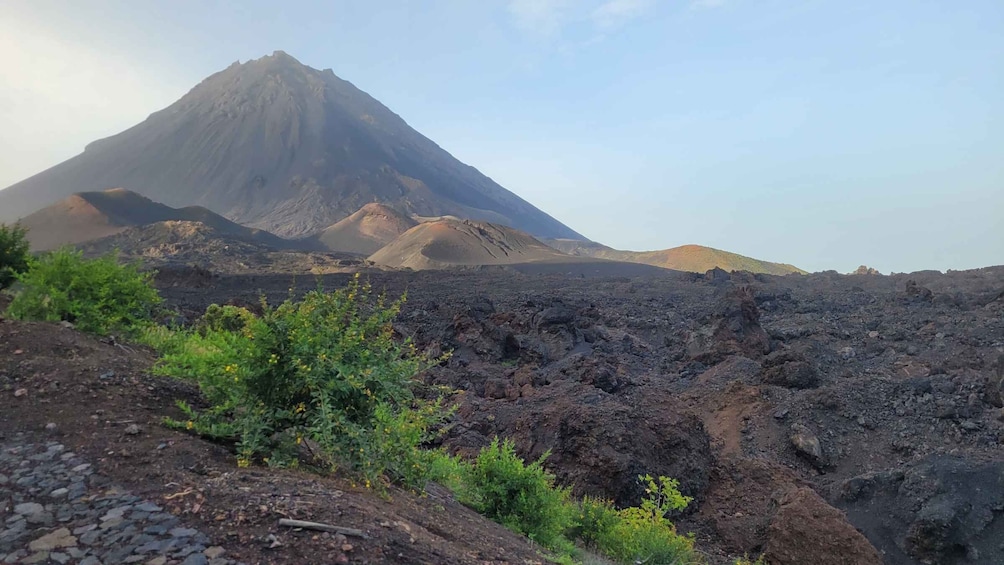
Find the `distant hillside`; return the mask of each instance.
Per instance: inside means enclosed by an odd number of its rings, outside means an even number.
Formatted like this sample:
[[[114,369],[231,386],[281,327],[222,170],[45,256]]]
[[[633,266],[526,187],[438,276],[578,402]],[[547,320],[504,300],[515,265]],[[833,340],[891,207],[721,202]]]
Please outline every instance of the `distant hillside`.
[[[171,220],[130,227],[112,235],[77,245],[88,256],[101,255],[115,251],[125,260],[141,259],[145,265],[156,267],[168,265],[195,265],[217,273],[245,273],[322,274],[366,267],[367,263],[356,255],[331,253],[314,253],[268,245],[260,239],[242,237],[220,231],[204,222]]]
[[[178,101],[122,133],[90,143],[83,153],[0,192],[0,222],[15,220],[77,192],[123,186],[171,206],[202,205],[242,224],[290,238],[312,236],[371,202],[386,203],[409,215],[430,216],[449,215],[509,225],[542,237],[581,238],[579,234],[464,163],[415,130],[383,104],[329,70],[314,70],[279,50],[273,55],[231,66],[205,79]]]
[[[717,267],[727,271],[746,271],[765,274],[782,275],[806,272],[792,265],[764,261],[717,249],[696,245],[687,245],[659,251],[638,252],[617,250],[597,243],[563,239],[550,239],[545,242],[556,249],[573,256],[589,257],[646,264],[669,269],[702,273]]]
[[[136,193],[122,189],[112,189],[100,192],[82,192],[68,197],[29,215],[21,220],[21,224],[28,229],[28,238],[33,250],[40,251],[49,250],[65,245],[74,245],[121,233],[129,228],[167,221],[200,222],[216,232],[246,242],[278,248],[289,248],[295,244],[267,232],[244,227],[206,209],[197,206],[175,209],[153,201]]]
[[[418,225],[416,221],[392,208],[378,203],[369,203],[351,215],[329,227],[311,239],[325,250],[371,255],[410,229]]]
[[[420,224],[412,228],[371,256],[370,260],[378,264],[397,268],[434,269],[461,266],[502,265],[564,259],[568,257],[527,234],[508,227],[486,223],[445,219]]]
[[[272,247],[244,239],[233,238],[201,222],[168,220],[137,226],[128,227],[110,236],[85,242],[77,245],[89,255],[99,255],[118,250],[127,258],[149,258],[153,259],[174,258],[181,260],[189,260],[194,257],[211,258],[223,253],[236,257],[246,257],[273,250]]]

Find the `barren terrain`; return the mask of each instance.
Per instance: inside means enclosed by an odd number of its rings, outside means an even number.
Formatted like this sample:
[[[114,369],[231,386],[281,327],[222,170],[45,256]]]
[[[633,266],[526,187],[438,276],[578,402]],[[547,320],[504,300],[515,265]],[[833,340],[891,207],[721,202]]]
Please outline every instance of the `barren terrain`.
[[[681,530],[693,532],[713,563],[738,555],[765,552],[770,563],[998,564],[1004,562],[1004,308],[1004,267],[971,271],[887,276],[822,274],[780,277],[712,271],[705,275],[677,273],[633,278],[496,271],[444,272],[368,272],[370,282],[394,296],[409,293],[396,330],[432,354],[452,349],[453,357],[425,378],[463,391],[459,413],[443,443],[453,450],[471,454],[497,434],[514,438],[523,456],[536,457],[549,450],[548,467],[580,494],[607,495],[623,505],[638,502],[640,472],[673,476],[696,502],[677,520]],[[475,561],[523,562],[536,555],[519,539],[492,528],[493,541],[472,539],[490,534],[441,521],[467,517],[459,507],[441,515],[401,493],[389,507],[328,479],[235,470],[225,450],[157,426],[174,398],[191,396],[190,389],[146,376],[149,356],[89,340],[63,328],[5,322],[0,349],[0,386],[4,386],[0,431],[8,440],[17,430],[40,435],[46,422],[55,421],[71,446],[94,457],[101,471],[153,498],[193,486],[211,507],[190,517],[232,543],[239,558],[261,562],[267,554],[257,544],[274,531],[275,510],[327,488],[346,493],[335,517],[328,505],[280,508],[299,517],[331,519],[391,536],[353,549],[372,562],[394,561],[388,552],[417,552],[413,562],[467,562],[461,555],[476,555]],[[254,303],[262,293],[272,302],[317,287],[314,278],[283,275],[219,275],[192,269],[165,269],[157,278],[165,298],[190,321],[213,302]],[[416,545],[396,546],[402,533],[378,524],[403,521],[416,527]],[[114,421],[140,421],[142,436],[123,436]],[[351,274],[322,276],[324,286],[341,286]],[[325,541],[300,537],[291,553]],[[99,380],[109,369],[118,377]],[[31,392],[14,399],[19,387]],[[74,401],[90,395],[85,407]]]
[[[433,371],[429,379],[467,391],[447,445],[470,453],[497,434],[516,438],[523,453],[531,458],[551,449],[550,466],[580,493],[606,494],[625,504],[638,498],[637,473],[673,475],[698,502],[682,522],[723,553],[784,552],[785,520],[800,511],[782,512],[787,504],[829,504],[847,512],[847,520],[877,548],[885,563],[1001,563],[1004,559],[1001,528],[1004,424],[1001,420],[1004,337],[1004,267],[972,271],[886,276],[847,276],[834,273],[783,277],[715,272],[636,278],[585,278],[507,273],[371,273],[373,283],[394,295],[409,291],[398,330],[431,352],[454,350],[450,363]],[[202,288],[171,287],[165,294],[193,317],[213,300],[255,300],[260,292],[278,301],[294,283],[285,275],[214,278]],[[815,498],[791,495],[798,486],[811,486]],[[821,537],[839,524],[812,524]],[[338,286],[345,277],[324,277],[325,285]],[[295,281],[300,290],[314,287],[314,280]]]

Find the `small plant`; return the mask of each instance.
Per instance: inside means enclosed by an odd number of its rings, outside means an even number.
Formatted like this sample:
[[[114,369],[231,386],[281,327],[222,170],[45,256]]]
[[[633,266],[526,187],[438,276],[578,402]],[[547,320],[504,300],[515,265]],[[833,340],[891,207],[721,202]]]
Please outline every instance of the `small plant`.
[[[459,457],[450,455],[444,450],[430,451],[430,459],[428,480],[434,481],[447,488],[454,493],[460,493],[466,488],[465,484],[470,474],[471,464]]]
[[[461,492],[461,499],[486,516],[548,547],[553,547],[568,543],[562,536],[574,523],[576,509],[570,502],[568,489],[555,487],[555,478],[543,468],[543,463],[548,453],[529,465],[516,455],[513,442],[509,440],[501,441],[497,437],[490,445],[482,449],[467,476],[465,487]]]
[[[755,561],[750,559],[748,556],[744,556],[744,557],[737,559],[734,565],[767,565],[767,564],[763,556],[758,557]]]
[[[692,538],[678,534],[673,524],[665,515],[671,511],[684,509],[693,500],[678,491],[678,481],[667,477],[652,478],[649,474],[639,477],[645,487],[646,495],[640,506],[627,508],[616,511],[618,520],[611,526],[606,526],[597,532],[595,546],[604,554],[626,564],[638,562],[654,565],[679,565],[702,562],[695,551]]]
[[[577,538],[589,547],[597,547],[600,540],[606,539],[622,519],[610,500],[585,496],[579,503],[579,513],[576,527],[572,530],[573,537]]]
[[[27,272],[18,275],[18,279],[23,285],[8,308],[8,315],[15,319],[73,323],[81,331],[102,335],[117,332],[134,334],[151,325],[162,299],[151,284],[152,274],[139,272],[137,265],[120,265],[112,254],[92,260],[84,259],[81,252],[64,248],[45,255],[35,262]]]
[[[462,502],[512,530],[525,535],[553,552],[549,559],[561,563],[573,563],[587,558],[602,563],[602,558],[594,556],[569,540],[576,540],[585,547],[624,565],[634,565],[640,562],[655,565],[690,565],[704,562],[695,550],[692,538],[678,534],[666,514],[686,507],[693,500],[679,492],[677,480],[666,477],[653,478],[647,475],[639,477],[646,489],[646,496],[639,506],[617,510],[609,500],[590,497],[575,502],[570,498],[568,489],[556,487],[553,476],[542,467],[547,455],[528,465],[516,454],[513,441],[496,439],[490,445],[483,448],[476,459],[470,463],[437,451],[430,478],[450,487]]]
[[[29,249],[29,243],[26,237],[27,230],[18,224],[10,225],[0,224],[0,290],[7,288],[16,281],[18,276],[28,270],[31,260]]]
[[[429,474],[434,457],[418,447],[431,438],[433,427],[450,414],[440,399],[424,400],[414,396],[415,375],[441,361],[418,354],[410,342],[398,343],[393,339],[391,322],[398,313],[401,301],[387,304],[382,296],[374,298],[368,284],[361,284],[357,277],[348,287],[329,293],[320,289],[310,292],[299,303],[290,299],[275,308],[263,303],[261,316],[235,306],[211,306],[192,331],[182,333],[181,339],[149,333],[148,342],[161,344],[163,356],[156,370],[161,374],[196,379],[210,407],[201,411],[179,404],[189,419],[170,423],[211,437],[236,441],[240,466],[256,462],[276,466],[311,465],[328,471],[344,467],[371,487],[386,479],[418,487]]]
[[[203,337],[212,332],[241,332],[255,318],[254,314],[244,307],[212,304],[207,309],[205,313],[197,322],[195,326],[196,331]]]

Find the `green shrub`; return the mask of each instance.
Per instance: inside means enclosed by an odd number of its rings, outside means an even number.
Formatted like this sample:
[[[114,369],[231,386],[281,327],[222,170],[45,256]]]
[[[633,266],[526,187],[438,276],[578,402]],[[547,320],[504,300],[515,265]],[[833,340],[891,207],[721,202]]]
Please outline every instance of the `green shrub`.
[[[443,450],[430,452],[430,460],[428,480],[437,482],[455,493],[461,493],[466,487],[466,483],[470,473],[471,464],[456,456],[451,456]]]
[[[572,537],[580,540],[589,547],[597,547],[600,540],[607,538],[620,521],[620,516],[610,500],[585,496],[579,503],[579,514],[577,520],[577,524],[571,533]]]
[[[16,280],[17,276],[27,271],[29,267],[31,258],[29,250],[29,244],[26,237],[27,230],[18,224],[11,225],[0,224],[0,290],[7,288]]]
[[[134,338],[138,342],[146,345],[160,352],[169,351],[179,351],[181,347],[186,341],[186,336],[184,333],[175,331],[163,325],[151,325],[140,329]]]
[[[204,315],[196,322],[195,329],[200,335],[205,336],[211,332],[238,332],[244,329],[256,316],[246,308],[229,305],[222,305],[212,304],[207,309]]]
[[[677,534],[675,527],[665,515],[670,511],[684,509],[693,499],[680,494],[677,481],[664,476],[654,480],[649,474],[639,478],[646,487],[647,497],[643,499],[640,506],[627,508],[616,511],[617,518],[612,525],[605,521],[595,535],[595,546],[602,553],[625,564],[640,562],[653,565],[681,565],[702,562],[694,548],[693,538]]]
[[[315,289],[298,302],[289,299],[275,308],[263,303],[260,317],[236,306],[211,307],[193,331],[184,332],[181,339],[155,335],[148,336],[163,345],[163,356],[156,370],[161,374],[196,379],[210,407],[199,412],[181,403],[190,421],[173,423],[204,435],[237,441],[239,466],[259,462],[279,467],[307,463],[327,470],[344,467],[371,485],[383,477],[417,487],[429,474],[434,457],[418,447],[430,438],[432,427],[450,414],[440,400],[420,400],[413,395],[414,376],[441,360],[418,355],[411,343],[398,344],[393,338],[391,323],[399,310],[401,301],[386,304],[383,297],[374,298],[368,285],[359,284],[358,277],[346,288],[329,293]]]
[[[544,457],[529,465],[516,455],[513,442],[496,438],[490,445],[482,449],[476,459],[469,463],[440,451],[436,453],[429,477],[451,488],[460,500],[486,516],[540,543],[555,553],[549,559],[563,564],[591,558],[593,562],[605,562],[569,541],[576,540],[587,548],[625,565],[641,562],[657,565],[686,565],[704,562],[694,548],[693,539],[679,534],[666,516],[670,511],[685,509],[692,499],[681,494],[676,480],[665,477],[640,476],[648,494],[638,507],[617,510],[610,501],[588,496],[577,502],[570,499],[568,490],[555,486],[554,477],[543,469]]]
[[[84,259],[81,252],[68,249],[62,249],[45,255],[35,262],[28,271],[17,277],[23,285],[9,307],[8,314],[15,319],[73,323],[79,330],[102,335],[114,332],[133,334],[150,325],[161,301],[157,292],[151,285],[152,274],[139,272],[137,265],[121,265],[112,254],[93,260]]]
[[[484,515],[548,547],[554,547],[564,542],[563,535],[574,523],[576,508],[569,502],[569,490],[555,487],[554,476],[544,470],[543,463],[548,453],[529,465],[516,455],[512,440],[499,441],[497,437],[488,447],[482,449],[467,475],[464,489],[460,492],[461,499]]]

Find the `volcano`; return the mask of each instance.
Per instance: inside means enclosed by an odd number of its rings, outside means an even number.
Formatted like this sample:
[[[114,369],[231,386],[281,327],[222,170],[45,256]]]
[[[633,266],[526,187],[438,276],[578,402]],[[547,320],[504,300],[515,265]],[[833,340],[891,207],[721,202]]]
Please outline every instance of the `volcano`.
[[[576,260],[574,258],[561,253],[523,232],[499,225],[453,219],[442,219],[417,225],[401,235],[372,255],[369,259],[378,264],[400,268],[425,269],[449,268],[455,266],[502,265],[549,261]]]
[[[322,249],[367,255],[371,255],[419,223],[414,220],[387,206],[371,202],[356,212],[324,230],[313,238]]]
[[[204,80],[178,101],[122,133],[89,144],[81,154],[0,192],[0,221],[10,222],[76,193],[122,187],[172,207],[201,205],[235,222],[290,238],[313,236],[372,202],[387,204],[409,216],[452,216],[507,225],[540,237],[583,239],[580,235],[461,161],[422,135],[378,101],[328,69],[320,71],[304,65],[282,51],[244,63],[236,63]]]

